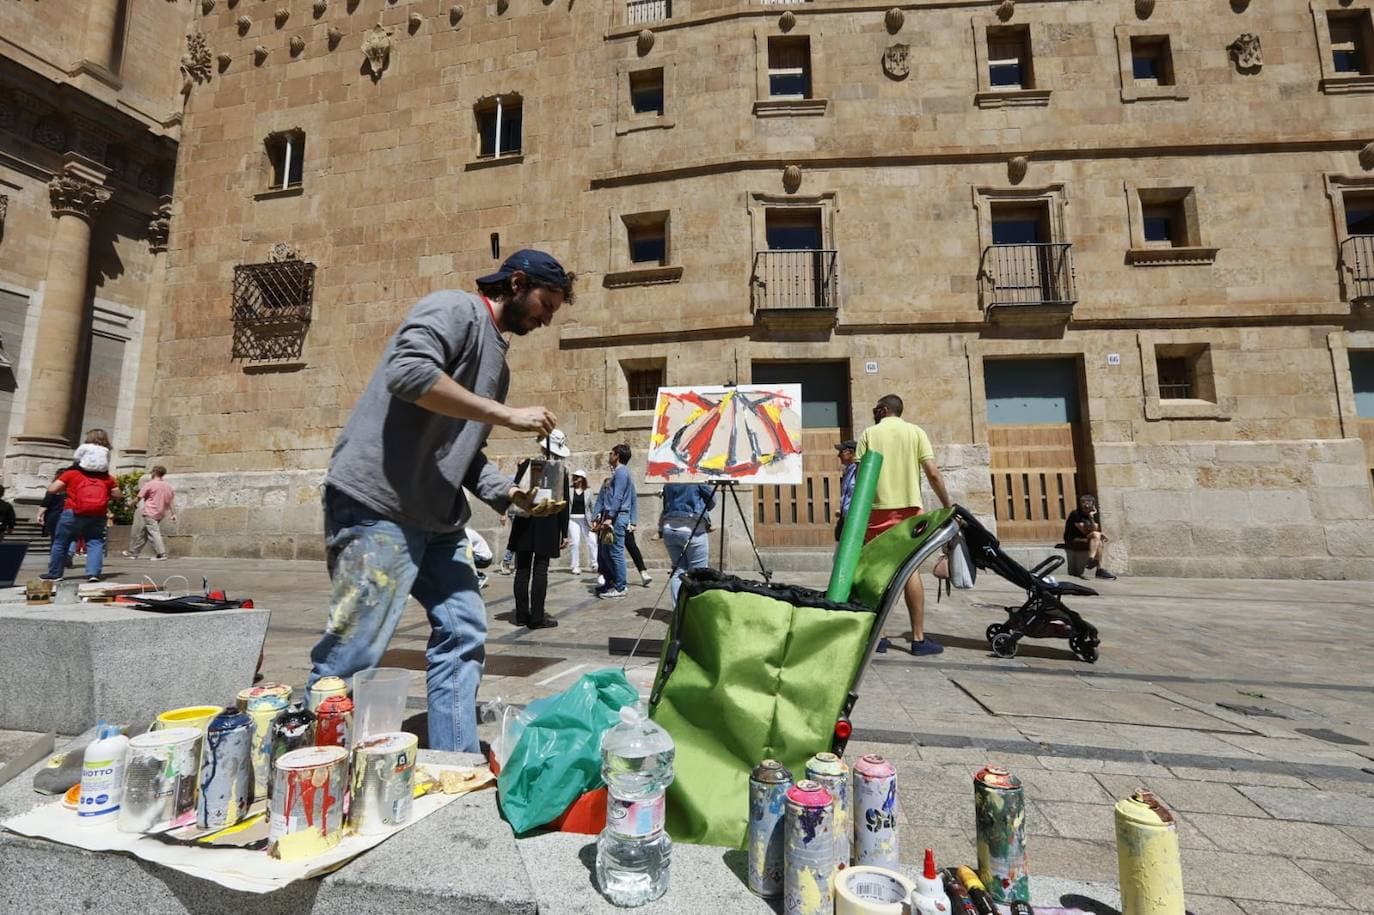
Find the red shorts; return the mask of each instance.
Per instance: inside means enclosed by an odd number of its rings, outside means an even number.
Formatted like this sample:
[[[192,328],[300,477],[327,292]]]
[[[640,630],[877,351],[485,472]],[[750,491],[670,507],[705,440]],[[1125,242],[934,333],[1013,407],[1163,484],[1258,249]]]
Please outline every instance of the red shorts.
[[[905,520],[922,513],[921,507],[906,507],[908,508],[885,509],[872,509],[864,539],[865,544],[875,537]]]

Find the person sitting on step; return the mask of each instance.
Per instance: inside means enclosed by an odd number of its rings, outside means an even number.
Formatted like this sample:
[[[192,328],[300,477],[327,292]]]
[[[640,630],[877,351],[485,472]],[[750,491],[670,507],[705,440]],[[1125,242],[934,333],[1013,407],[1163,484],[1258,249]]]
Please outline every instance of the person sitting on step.
[[[1078,506],[1066,519],[1063,537],[1066,550],[1086,551],[1089,555],[1083,577],[1087,578],[1087,571],[1093,571],[1097,579],[1115,580],[1117,576],[1104,568],[1105,550],[1110,538],[1103,532],[1096,497],[1086,493],[1079,496]]]

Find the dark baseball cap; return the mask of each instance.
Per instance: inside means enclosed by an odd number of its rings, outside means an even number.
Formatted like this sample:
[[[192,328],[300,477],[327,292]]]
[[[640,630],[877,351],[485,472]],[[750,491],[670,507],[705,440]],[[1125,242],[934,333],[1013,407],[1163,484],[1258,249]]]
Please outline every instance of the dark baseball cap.
[[[838,454],[847,450],[857,450],[857,442],[854,440],[844,440],[834,446]]]
[[[507,279],[516,271],[522,271],[532,280],[564,288],[570,285],[567,271],[553,256],[545,252],[533,249],[521,249],[507,257],[498,271],[481,277],[476,280],[479,285],[490,285],[499,283]]]

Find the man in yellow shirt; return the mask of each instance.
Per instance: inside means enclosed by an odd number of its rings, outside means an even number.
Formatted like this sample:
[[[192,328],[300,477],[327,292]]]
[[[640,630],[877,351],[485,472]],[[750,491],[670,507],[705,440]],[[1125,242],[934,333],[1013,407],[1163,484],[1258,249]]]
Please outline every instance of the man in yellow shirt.
[[[869,450],[884,455],[865,542],[908,518],[922,513],[921,471],[944,507],[951,505],[931,444],[923,429],[901,419],[904,403],[897,395],[889,394],[879,400],[873,411],[875,425],[864,430],[859,439],[856,454],[860,461]],[[944,647],[924,636],[924,587],[918,570],[905,583],[904,594],[912,627],[912,655],[934,655],[942,652]]]

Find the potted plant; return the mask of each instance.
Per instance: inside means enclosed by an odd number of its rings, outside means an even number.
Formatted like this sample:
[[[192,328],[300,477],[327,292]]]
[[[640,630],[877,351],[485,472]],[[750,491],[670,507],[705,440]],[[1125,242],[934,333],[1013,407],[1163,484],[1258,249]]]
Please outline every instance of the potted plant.
[[[115,523],[107,530],[106,541],[106,556],[128,550],[131,538],[131,527],[138,504],[137,498],[139,485],[144,471],[116,475],[117,488],[111,493],[109,507]]]

